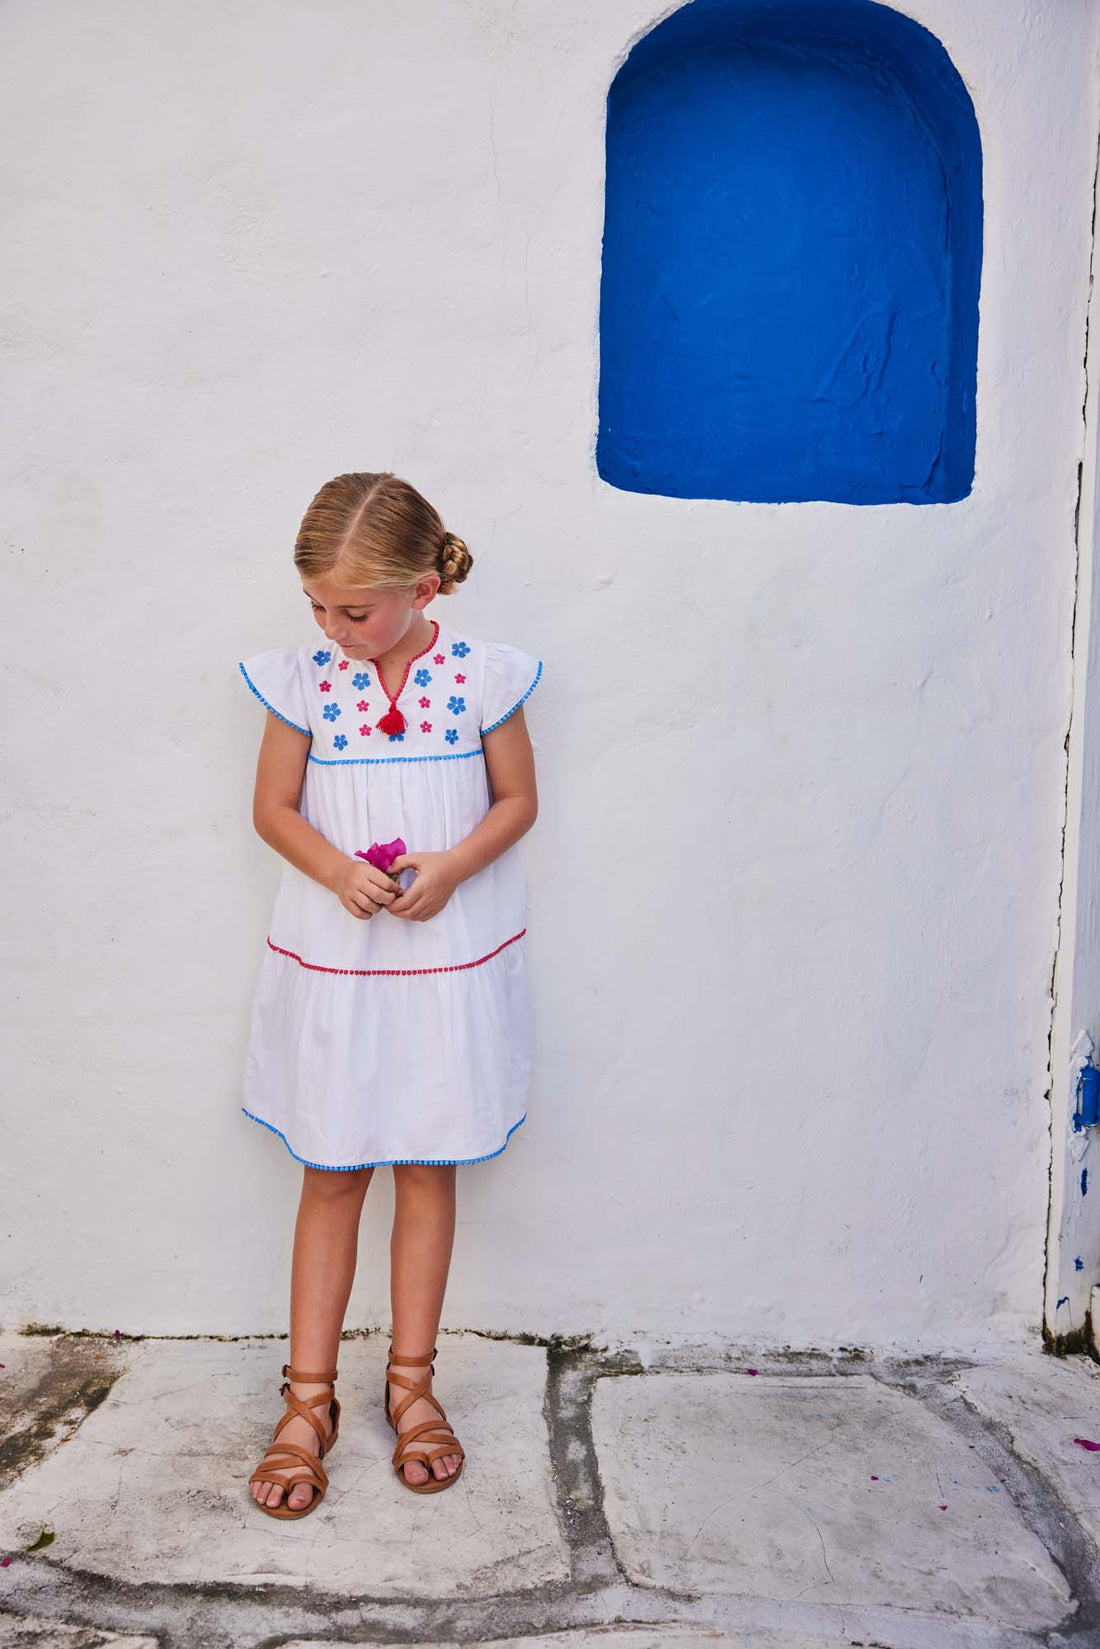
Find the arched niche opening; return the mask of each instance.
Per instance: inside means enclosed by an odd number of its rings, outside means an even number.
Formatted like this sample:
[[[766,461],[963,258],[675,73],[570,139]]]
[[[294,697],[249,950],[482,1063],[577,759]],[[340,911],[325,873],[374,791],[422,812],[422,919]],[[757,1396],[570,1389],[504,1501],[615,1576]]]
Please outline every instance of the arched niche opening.
[[[606,205],[601,278],[598,474],[616,488],[657,494],[763,502],[827,500],[857,504],[955,502],[973,483],[978,300],[982,245],[981,148],[972,100],[940,41],[913,20],[870,0],[693,0],[637,43],[610,86],[607,109]]]

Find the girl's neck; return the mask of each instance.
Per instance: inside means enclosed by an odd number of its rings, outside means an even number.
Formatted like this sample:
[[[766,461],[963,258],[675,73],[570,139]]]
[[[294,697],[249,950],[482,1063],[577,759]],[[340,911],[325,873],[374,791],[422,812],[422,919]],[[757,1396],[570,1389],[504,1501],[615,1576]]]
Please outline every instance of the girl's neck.
[[[406,663],[426,650],[435,635],[435,623],[422,613],[423,625],[418,627],[410,626],[409,630],[394,647],[385,653],[375,655],[374,662],[376,667],[385,669],[388,675],[391,671],[399,671]]]

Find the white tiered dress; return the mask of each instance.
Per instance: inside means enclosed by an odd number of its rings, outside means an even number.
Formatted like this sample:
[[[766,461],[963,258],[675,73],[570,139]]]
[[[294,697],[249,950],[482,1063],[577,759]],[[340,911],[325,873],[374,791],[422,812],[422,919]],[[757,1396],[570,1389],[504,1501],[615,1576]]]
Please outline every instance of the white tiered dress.
[[[525,958],[526,883],[516,844],[456,887],[445,907],[426,921],[397,918],[383,909],[368,919],[353,918],[332,892],[285,861],[255,988],[243,1084],[243,1112],[280,1136],[295,1159],[311,1166],[335,1170],[400,1163],[472,1163],[498,1155],[525,1117],[531,1064],[531,1016]],[[268,709],[312,737],[298,809],[329,842],[348,854],[402,837],[409,852],[446,850],[470,834],[493,802],[481,738],[523,705],[541,677],[542,661],[512,645],[460,635],[433,619],[435,638],[411,663],[396,701],[406,721],[406,732],[390,735],[376,727],[390,707],[373,662],[350,659],[332,642],[263,651],[238,664],[247,684]]]

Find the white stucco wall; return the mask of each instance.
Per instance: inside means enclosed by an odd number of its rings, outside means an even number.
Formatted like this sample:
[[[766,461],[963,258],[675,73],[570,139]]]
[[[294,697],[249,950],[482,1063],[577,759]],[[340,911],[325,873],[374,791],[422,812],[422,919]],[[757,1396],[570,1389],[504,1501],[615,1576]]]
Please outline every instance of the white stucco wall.
[[[599,481],[593,465],[605,91],[632,42],[668,11],[631,0],[455,3],[41,4],[0,10],[6,264],[4,316],[12,438],[5,444],[8,887],[0,1321],[169,1334],[282,1331],[299,1167],[237,1107],[247,1014],[279,862],[250,829],[251,785],[264,714],[236,675],[238,657],[312,634],[290,558],[296,522],[317,485],[342,469],[393,468],[423,489],[477,557],[468,585],[438,605],[449,623],[535,651],[545,670],[527,710],[539,767],[541,815],[524,843],[537,1055],[528,1119],[499,1159],[459,1171],[460,1222],[443,1326],[697,1340],[960,1347],[1039,1332],[1048,1176],[1047,1050],[1059,883],[1097,96],[1097,10],[1090,0],[918,0],[907,9],[942,39],[972,94],[983,136],[985,206],[975,488],[954,506],[737,505],[622,494]],[[387,1322],[390,1175],[379,1169],[368,1199],[348,1327]]]

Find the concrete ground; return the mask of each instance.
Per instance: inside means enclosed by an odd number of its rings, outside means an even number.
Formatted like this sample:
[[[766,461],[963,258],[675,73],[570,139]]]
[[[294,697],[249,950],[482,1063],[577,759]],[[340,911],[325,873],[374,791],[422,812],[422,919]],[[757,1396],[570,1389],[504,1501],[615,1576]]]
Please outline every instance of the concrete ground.
[[[1058,1360],[1030,1347],[979,1361],[784,1354],[608,1354],[588,1345],[441,1332],[434,1385],[469,1456],[460,1483],[438,1495],[414,1496],[397,1483],[389,1463],[394,1440],[380,1412],[387,1335],[348,1336],[340,1351],[341,1436],[327,1463],[332,1486],[320,1509],[299,1522],[275,1522],[255,1508],[245,1484],[283,1408],[278,1393],[287,1340],[131,1340],[44,1333],[0,1334],[0,1646],[64,1649],[254,1649],[368,1643],[446,1646],[491,1640],[518,1649],[796,1649],[944,1649],[1100,1646],[1100,1453],[1076,1441],[1100,1442],[1100,1368],[1085,1355]]]

